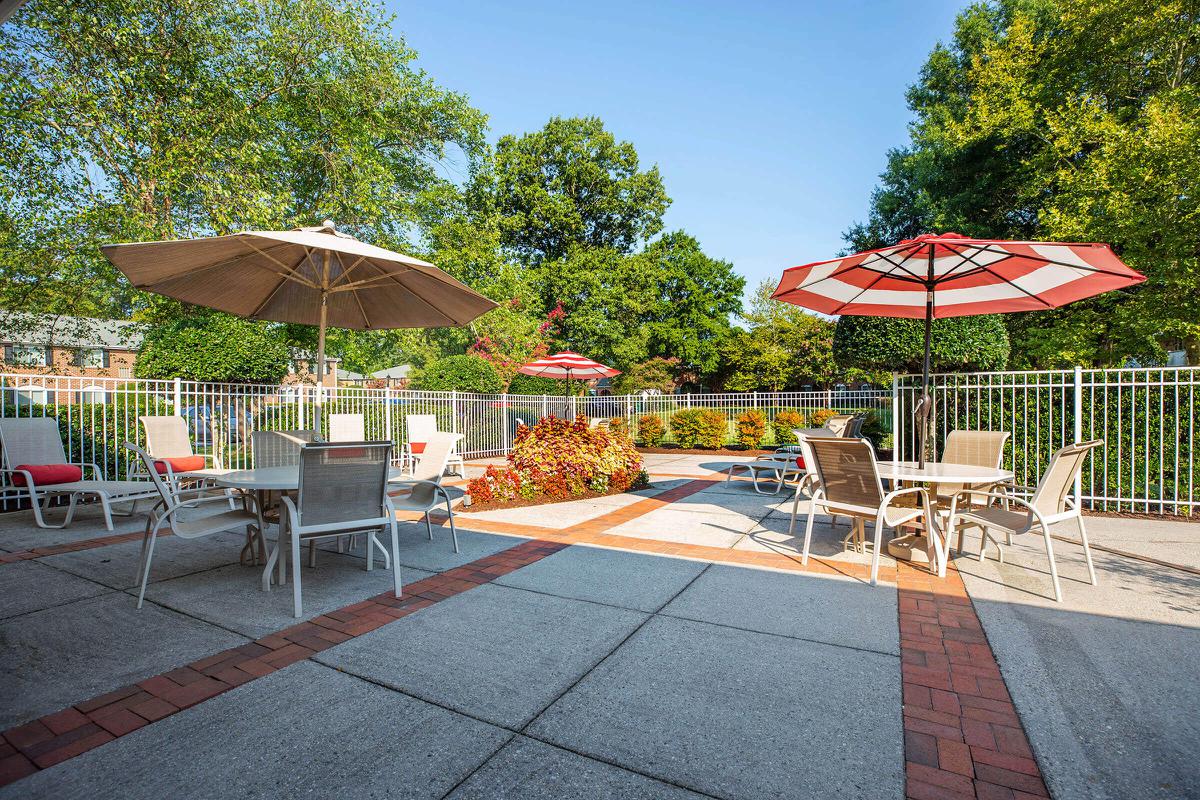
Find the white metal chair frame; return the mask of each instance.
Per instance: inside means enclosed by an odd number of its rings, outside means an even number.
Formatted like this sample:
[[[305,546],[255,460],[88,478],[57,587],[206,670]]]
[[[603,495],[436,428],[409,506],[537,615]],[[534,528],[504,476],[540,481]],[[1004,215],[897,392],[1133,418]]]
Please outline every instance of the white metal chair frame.
[[[372,572],[374,565],[374,546],[381,546],[375,536],[377,531],[387,528],[391,530],[391,555],[385,551],[385,568],[392,567],[395,597],[401,597],[402,583],[399,569],[398,532],[394,507],[387,491],[388,472],[392,458],[392,446],[390,442],[362,442],[314,443],[305,445],[301,452],[299,484],[295,500],[285,494],[282,498],[281,527],[275,548],[271,552],[263,578],[263,589],[269,590],[271,569],[278,561],[281,577],[284,573],[286,554],[283,548],[286,539],[290,544],[294,617],[299,618],[303,615],[302,602],[300,554],[302,542],[339,537],[358,532],[369,532],[366,547],[366,570]],[[342,517],[335,514],[333,518],[306,525],[304,518],[306,504],[306,472],[329,466],[321,463],[322,457],[359,453],[364,450],[375,451],[367,466],[379,466],[379,509],[376,516],[359,518]],[[328,488],[322,479],[321,488]]]
[[[807,564],[815,516],[818,508],[824,509],[827,513],[847,516],[852,519],[852,528],[863,534],[866,520],[873,519],[874,544],[870,574],[870,584],[877,585],[884,526],[894,528],[924,518],[926,531],[936,544],[937,534],[934,515],[928,492],[924,487],[914,487],[885,492],[870,442],[865,440],[822,437],[807,440],[813,456],[813,467],[818,477],[811,499],[802,554],[802,564]],[[860,486],[843,497],[838,472],[827,472],[821,456],[831,448],[844,449],[857,456],[866,458],[870,473],[874,475],[873,485]],[[920,502],[920,507],[896,506],[895,500],[914,494]],[[936,546],[936,550],[940,555],[942,549]]]
[[[214,454],[195,454],[187,422],[182,416],[173,415],[147,416],[138,417],[144,432],[146,445],[144,450],[153,457],[149,464],[140,464],[136,458],[131,465],[130,474],[136,474],[142,477],[144,472],[157,473],[155,462],[161,462],[165,469],[164,473],[169,484],[176,487],[182,481],[203,478],[187,473],[177,473],[167,459],[194,457],[198,455],[205,459],[206,469],[214,468]]]
[[[101,505],[107,530],[113,530],[113,516],[133,517],[138,501],[159,496],[152,483],[141,481],[103,480],[99,465],[89,462],[68,462],[57,421],[54,417],[0,419],[0,474],[7,482],[0,490],[0,497],[28,498],[37,527],[48,529],[63,529],[71,523],[79,500],[90,495],[96,497]],[[64,483],[35,485],[32,474],[26,470],[16,470],[16,465],[59,464],[79,467],[84,477],[90,469],[92,477]],[[68,496],[68,505],[62,524],[53,524],[46,521],[45,514],[54,498]],[[127,512],[113,510],[113,504],[127,502],[132,504]],[[15,485],[13,478],[18,475],[23,476],[24,486]]]
[[[263,535],[260,516],[255,499],[249,494],[243,495],[241,508],[233,506],[231,493],[208,494],[211,488],[200,487],[182,490],[168,481],[153,468],[154,457],[136,445],[126,442],[123,446],[135,454],[149,471],[152,483],[161,500],[151,509],[144,531],[138,569],[139,590],[137,608],[143,606],[156,540],[160,531],[165,527],[179,539],[195,539],[244,527],[248,538],[255,537],[262,541]],[[195,514],[198,510],[207,511],[207,503],[226,503],[225,510]]]
[[[1069,494],[1088,454],[1103,445],[1102,439],[1067,445],[1054,453],[1036,487],[1014,487],[1009,491],[980,492],[969,488],[958,492],[951,501],[946,537],[948,546],[957,528],[958,538],[956,551],[963,551],[963,522],[982,528],[979,559],[983,561],[989,540],[997,548],[997,560],[1003,564],[1003,547],[989,532],[996,528],[1005,533],[1011,545],[1011,536],[1040,531],[1043,537],[1056,601],[1061,603],[1062,593],[1053,551],[1051,526],[1061,521],[1074,520],[1079,531],[1091,584],[1096,586],[1097,580],[1079,501]],[[1000,501],[1001,506],[970,507],[960,511],[959,502],[970,503],[981,497]],[[1011,504],[1023,508],[1024,512],[1010,510]],[[940,567],[940,574],[944,574],[945,564]],[[1030,495],[1028,501],[1018,494]]]
[[[396,508],[424,514],[429,540],[433,539],[432,525],[429,515],[434,508],[444,504],[449,518],[454,552],[459,553],[459,548],[450,495],[440,483],[454,447],[463,435],[438,432],[431,435],[422,458],[417,464],[411,477],[391,481],[389,486],[409,490],[407,495],[394,496],[393,501]]]
[[[437,427],[436,415],[429,414],[405,415],[406,440],[404,444],[400,461],[400,467],[410,474],[414,474],[423,454],[415,453],[411,446],[413,442],[422,443],[427,446],[431,436],[440,432]],[[453,465],[455,469],[455,474],[461,477],[465,477],[465,461],[460,455],[452,448],[443,471]],[[463,438],[461,434],[455,434],[459,439]]]

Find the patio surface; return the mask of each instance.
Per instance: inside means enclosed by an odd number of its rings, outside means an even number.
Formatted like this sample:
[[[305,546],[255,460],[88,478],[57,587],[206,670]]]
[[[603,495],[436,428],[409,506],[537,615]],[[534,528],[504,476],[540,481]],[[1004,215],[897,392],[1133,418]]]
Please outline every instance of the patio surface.
[[[305,621],[293,620],[289,589],[259,592],[258,570],[236,564],[242,537],[231,534],[198,541],[159,540],[145,608],[136,611],[133,584],[143,518],[121,519],[111,535],[91,507],[66,531],[38,530],[26,512],[0,515],[0,692],[0,798],[282,796],[448,798],[904,798],[1171,798],[1200,796],[1200,525],[1089,516],[1100,585],[1090,586],[1079,546],[1055,540],[1065,602],[1053,603],[1041,542],[1018,538],[1003,563],[977,560],[978,538],[971,539],[944,581],[884,558],[879,588],[866,583],[869,556],[842,550],[846,527],[819,517],[808,567],[799,565],[799,537],[788,536],[791,494],[758,495],[745,480],[722,483],[723,457],[649,455],[653,488],[630,495],[456,516],[463,552],[454,554],[445,525],[428,541],[423,522],[401,522],[404,598],[390,596],[391,572],[327,549],[304,575]]]

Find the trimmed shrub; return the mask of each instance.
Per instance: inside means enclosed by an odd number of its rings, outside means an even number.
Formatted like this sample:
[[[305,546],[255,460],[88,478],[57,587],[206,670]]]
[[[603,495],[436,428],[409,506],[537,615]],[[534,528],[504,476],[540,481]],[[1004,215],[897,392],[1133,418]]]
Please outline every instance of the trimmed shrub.
[[[482,357],[471,355],[453,355],[433,361],[421,372],[414,382],[414,389],[429,391],[460,391],[487,394],[499,393],[503,388],[501,380],[493,365]]]
[[[777,413],[772,422],[775,441],[777,445],[797,444],[797,438],[793,432],[794,429],[803,427],[804,417],[800,412],[793,409],[785,409]]]
[[[736,418],[737,439],[740,444],[749,449],[757,449],[766,435],[767,421],[765,414],[757,409],[752,409],[744,412]]]
[[[653,448],[660,446],[665,436],[665,427],[661,418],[657,415],[647,414],[639,417],[637,423],[638,433],[644,446]]]
[[[685,449],[720,449],[725,442],[727,427],[725,416],[721,412],[711,409],[697,408],[699,409],[685,409],[675,412],[671,418],[671,430],[678,444]]]
[[[884,370],[904,372],[920,372],[923,364],[924,320],[842,315],[837,321],[833,341],[833,354],[837,365],[845,369]],[[933,371],[948,372],[1003,369],[1008,361],[1010,345],[1007,329],[1000,315],[986,315],[937,319],[933,321],[931,349]]]
[[[223,314],[210,314],[179,320],[151,328],[145,336],[135,364],[135,375],[140,378],[193,380],[202,382],[278,384],[289,371],[290,350],[279,334],[262,324]]]
[[[821,409],[812,413],[809,417],[808,423],[809,427],[821,427],[834,416],[838,416],[840,412],[830,409]]]
[[[539,376],[530,376],[518,373],[510,383],[506,391],[510,394],[527,395],[548,395],[552,396],[565,394],[565,381]]]

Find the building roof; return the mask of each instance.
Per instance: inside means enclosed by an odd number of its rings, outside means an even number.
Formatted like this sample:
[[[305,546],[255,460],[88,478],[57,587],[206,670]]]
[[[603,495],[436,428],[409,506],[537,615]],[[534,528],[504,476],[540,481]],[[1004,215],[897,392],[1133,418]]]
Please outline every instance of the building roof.
[[[137,322],[122,320],[110,320],[60,315],[38,315],[3,310],[0,314],[0,341],[7,343],[49,347],[80,348],[101,348],[113,350],[137,350],[141,346],[144,326]]]
[[[341,369],[337,369],[337,376],[339,380],[343,380],[354,381],[361,380],[365,377],[360,373],[349,370]]]
[[[410,377],[413,369],[412,365],[404,364],[376,371],[370,374],[372,378],[383,379],[400,379]]]

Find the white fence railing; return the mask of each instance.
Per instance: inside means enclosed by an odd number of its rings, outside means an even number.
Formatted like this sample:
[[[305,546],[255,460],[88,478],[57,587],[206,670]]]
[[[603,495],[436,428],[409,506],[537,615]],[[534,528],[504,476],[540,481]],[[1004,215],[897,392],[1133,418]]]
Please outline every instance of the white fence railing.
[[[355,388],[322,389],[312,386],[273,386],[0,373],[0,416],[53,416],[59,419],[65,446],[73,460],[97,463],[109,478],[125,474],[127,459],[122,443],[144,441],[137,418],[146,414],[179,414],[188,421],[196,448],[229,469],[251,465],[250,431],[313,428],[325,432],[330,413],[363,413],[368,437],[406,442],[405,417],[411,414],[434,414],[441,429],[464,434],[461,452],[468,458],[501,455],[509,450],[518,421],[531,422],[546,415],[624,418],[636,434],[638,418],[648,414],[662,419],[670,443],[670,416],[684,408],[709,408],[723,413],[729,426],[728,441],[735,441],[735,418],[745,410],[760,409],[771,421],[781,410],[796,410],[807,417],[816,411],[875,412],[881,430],[893,432],[897,458],[915,458],[917,439],[910,412],[919,392],[919,376],[898,376],[891,390],[869,390],[591,397],[496,395]],[[938,444],[955,428],[1001,429],[1013,432],[1004,458],[1021,483],[1036,482],[1051,453],[1067,441],[1101,438],[1106,446],[1090,460],[1081,485],[1083,501],[1094,509],[1193,514],[1200,505],[1200,452],[1196,448],[1198,368],[1165,368],[956,374],[934,376]],[[771,425],[764,444],[775,444]]]
[[[1193,515],[1200,506],[1200,451],[1197,447],[1200,379],[1200,367],[1177,368],[1091,369],[934,375],[931,394],[935,402],[938,445],[950,430],[967,428],[1011,431],[1004,462],[1025,486],[1037,482],[1052,453],[1068,442],[1099,439],[1105,445],[1088,460],[1079,487],[1083,502],[1094,510]],[[912,408],[920,393],[920,376],[897,377],[895,408],[897,458],[916,458],[918,432],[912,421]]]

